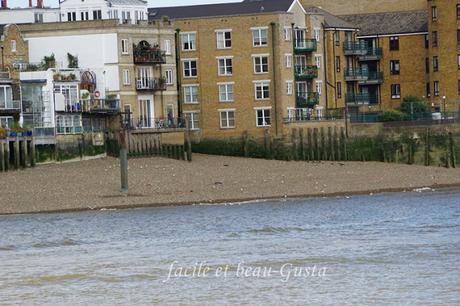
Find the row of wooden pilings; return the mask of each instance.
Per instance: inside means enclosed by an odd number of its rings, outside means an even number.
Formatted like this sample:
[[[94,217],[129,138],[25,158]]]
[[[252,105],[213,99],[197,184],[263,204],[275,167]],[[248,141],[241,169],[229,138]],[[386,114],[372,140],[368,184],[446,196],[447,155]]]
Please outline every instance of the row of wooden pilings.
[[[36,163],[35,156],[35,147],[33,137],[17,137],[11,138],[0,139],[0,172],[5,172],[5,171],[21,169],[21,168],[34,167]]]

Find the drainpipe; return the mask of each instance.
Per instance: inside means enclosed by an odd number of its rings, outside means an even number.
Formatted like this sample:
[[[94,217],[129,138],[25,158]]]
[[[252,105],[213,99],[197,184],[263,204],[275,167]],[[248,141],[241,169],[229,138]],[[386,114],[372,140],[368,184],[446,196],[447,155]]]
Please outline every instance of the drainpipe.
[[[181,95],[181,90],[180,69],[180,31],[182,31],[178,28],[176,29],[175,38],[175,51],[176,71],[176,79],[177,97],[178,117],[178,118],[182,118],[182,114]]]
[[[275,111],[275,116],[271,116],[275,119],[275,131],[277,137],[279,134],[278,120],[277,101],[277,90],[276,67],[275,62],[276,64],[275,57],[275,52],[276,32],[276,23],[272,22],[270,24],[271,28],[272,40],[271,39],[272,47],[272,54],[273,84],[274,105]]]
[[[323,22],[321,25],[322,26],[323,42],[323,55],[324,71],[325,89],[326,108],[326,112],[329,108],[328,103],[328,93],[327,86],[329,82],[328,82],[326,58],[326,48],[327,50],[326,41],[326,34],[324,24]]]
[[[291,65],[293,73],[293,91],[295,102],[295,108],[297,108],[297,82],[296,78],[295,61],[295,47],[296,41],[294,23],[291,23],[291,32],[292,46],[292,50]]]
[[[340,41],[340,32],[337,31],[337,29],[334,29],[333,40],[333,59],[334,67],[333,71],[334,79],[334,83],[332,87],[335,91],[334,95],[335,107],[337,110],[337,87],[336,89],[337,83],[337,67],[335,66],[336,62],[336,50],[335,39],[335,35],[339,35],[339,43]],[[328,74],[327,73],[327,60],[325,60],[325,64],[326,76],[326,78]],[[324,56],[326,57],[327,52],[324,49]],[[325,47],[326,49],[326,44]]]

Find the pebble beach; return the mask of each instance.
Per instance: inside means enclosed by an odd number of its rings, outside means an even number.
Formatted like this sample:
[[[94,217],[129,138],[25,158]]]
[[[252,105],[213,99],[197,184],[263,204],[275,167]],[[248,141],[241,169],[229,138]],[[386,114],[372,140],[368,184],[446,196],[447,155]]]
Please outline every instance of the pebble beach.
[[[10,214],[131,208],[210,203],[236,202],[280,198],[330,196],[346,196],[396,191],[412,191],[422,188],[460,187],[460,169],[448,169],[444,168],[370,162],[295,162],[203,155],[195,154],[193,162],[188,162],[162,158],[135,158],[129,160],[129,192],[126,196],[120,193],[120,171],[118,159],[108,157],[103,159],[75,162],[40,165],[35,168],[9,172],[0,174],[1,187],[0,214]]]

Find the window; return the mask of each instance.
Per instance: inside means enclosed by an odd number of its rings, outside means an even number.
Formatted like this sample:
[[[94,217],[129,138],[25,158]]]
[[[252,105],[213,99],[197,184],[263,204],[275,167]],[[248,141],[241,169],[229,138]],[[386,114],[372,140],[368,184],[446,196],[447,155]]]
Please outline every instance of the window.
[[[121,11],[121,20],[123,24],[127,24],[130,19],[130,12],[128,11]]]
[[[428,49],[429,47],[429,37],[426,33],[425,38],[425,48]]]
[[[285,27],[284,30],[284,40],[287,41],[291,41],[292,33],[292,29],[289,27]]]
[[[288,95],[292,95],[293,93],[293,81],[286,81],[286,94]]]
[[[16,40],[11,40],[11,52],[16,52]]]
[[[81,15],[81,20],[89,20],[89,12],[85,11],[87,12],[83,12],[82,10]]]
[[[66,21],[76,21],[76,12],[68,12],[67,14],[67,18],[68,20]]]
[[[400,84],[392,84],[391,87],[391,98],[394,99],[400,99]]]
[[[460,19],[460,4],[457,4],[456,9],[457,20],[458,19]]]
[[[172,54],[171,47],[171,40],[164,40],[163,45],[163,50],[164,50],[166,55],[170,55]]]
[[[43,13],[34,13],[34,19],[35,23],[43,23]]]
[[[319,68],[321,68],[321,57],[322,59],[321,55],[315,55],[315,65]]]
[[[457,45],[460,45],[460,29],[457,29]]]
[[[458,80],[458,95],[460,95],[460,80]]]
[[[335,46],[340,46],[340,33],[339,31],[335,31],[334,34],[334,38]]]
[[[390,51],[398,51],[399,49],[399,37],[397,36],[392,36],[388,39],[390,39]]]
[[[219,94],[219,101],[222,102],[230,102],[234,101],[234,84],[232,83],[221,83],[223,84],[218,84]]]
[[[258,81],[260,82],[255,82],[255,96],[256,100],[265,100],[270,98],[270,89],[269,82],[267,81]]]
[[[184,103],[187,104],[194,104],[198,103],[198,86],[196,85],[188,85],[183,87],[184,93]]]
[[[165,76],[166,84],[169,85],[173,85],[173,71],[172,69],[169,69],[165,70]]]
[[[182,33],[181,36],[182,46],[182,50],[185,51],[191,51],[196,50],[196,34],[194,33]]]
[[[322,93],[322,81],[316,81],[316,91],[318,95],[321,95]]]
[[[390,71],[392,75],[399,75],[400,73],[400,61],[398,60],[391,60],[390,63]]]
[[[256,55],[258,56],[253,56],[254,68],[254,72],[257,74],[264,73],[268,73],[268,56],[264,55]]]
[[[438,46],[438,38],[437,31],[433,31],[432,34],[432,47],[434,48]]]
[[[457,57],[457,64],[459,71],[460,69],[460,54],[458,54]]]
[[[93,13],[93,20],[101,20],[102,18],[102,11],[100,10],[94,10]]]
[[[439,96],[440,90],[439,81],[434,81],[434,96]]]
[[[268,42],[267,41],[267,33],[268,29],[266,28],[258,28],[256,29],[252,29],[253,41],[253,46],[256,47],[260,47],[267,46]]]
[[[340,72],[341,70],[341,61],[340,56],[336,56],[335,67],[336,65],[336,72]]]
[[[227,30],[225,31],[217,31],[217,48],[220,49],[228,49],[232,47],[232,35],[231,31]]]
[[[74,134],[81,133],[82,131],[82,124],[81,115],[59,115],[57,116],[56,117],[56,130],[58,134]]]
[[[129,54],[129,46],[128,39],[122,39],[121,42],[121,48],[122,50],[121,49],[122,54]]]
[[[12,108],[12,99],[13,95],[12,94],[12,90],[11,86],[0,86],[0,109],[8,109]]]
[[[10,116],[2,116],[4,117],[0,117],[0,128],[9,128],[13,127],[14,123],[14,117]]]
[[[425,67],[426,73],[429,73],[430,71],[430,67],[429,58],[426,58],[425,61]]]
[[[218,75],[221,76],[231,76],[232,74],[232,58],[219,58],[218,61]]]
[[[189,122],[189,126],[191,130],[198,130],[199,128],[199,113],[197,112],[184,112],[185,116],[188,120]]]
[[[432,21],[437,21],[438,14],[437,9],[437,7],[436,6],[432,6],[431,9],[432,17]]]
[[[292,54],[285,54],[285,64],[286,68],[291,68],[292,66]]]
[[[256,109],[256,126],[259,127],[263,127],[270,126],[271,124],[271,109],[269,108],[262,108],[260,109]]]
[[[435,56],[433,58],[433,72],[437,72],[439,69],[439,63],[438,58],[439,57]]]
[[[338,99],[339,97],[339,100],[342,96],[342,84],[341,82],[337,82],[336,85],[336,93]]]
[[[317,42],[320,42],[320,33],[321,29],[319,28],[314,28],[313,33],[314,31],[314,37]]]
[[[231,109],[233,110],[219,110],[220,116],[220,127],[224,129],[233,128],[235,128],[235,110]]]
[[[197,75],[197,64],[196,60],[186,60],[183,62],[184,66],[184,72],[183,70],[184,77],[189,78],[196,77]]]
[[[428,81],[426,84],[426,96],[429,97],[431,96],[431,91],[430,84]]]
[[[130,85],[130,73],[128,69],[123,69],[123,85]]]

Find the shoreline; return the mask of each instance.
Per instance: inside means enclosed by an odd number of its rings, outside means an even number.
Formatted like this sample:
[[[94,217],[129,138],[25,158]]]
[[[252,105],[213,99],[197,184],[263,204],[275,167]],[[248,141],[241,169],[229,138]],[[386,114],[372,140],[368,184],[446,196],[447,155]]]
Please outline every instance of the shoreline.
[[[129,160],[129,195],[124,195],[119,191],[120,177],[119,160],[112,158],[108,158],[70,163],[41,165],[35,168],[0,174],[2,185],[0,192],[0,215],[32,214],[39,213],[60,213],[122,209],[149,208],[209,204],[215,204],[308,198],[338,197],[410,191],[424,188],[439,189],[452,188],[460,190],[460,169],[448,169],[444,168],[372,162],[335,162],[329,161],[317,162],[281,161],[205,155],[196,154],[193,163],[156,157],[152,158],[135,158]]]
[[[123,205],[119,205],[104,207],[84,207],[59,210],[40,211],[36,211],[13,213],[0,213],[0,216],[28,215],[47,214],[54,214],[71,213],[95,211],[108,211],[138,209],[147,209],[190,206],[211,205],[218,205],[227,204],[231,205],[252,204],[257,204],[262,202],[301,199],[329,198],[361,196],[369,195],[369,196],[387,193],[404,193],[417,192],[416,189],[431,189],[426,191],[420,191],[420,193],[425,192],[432,192],[452,190],[458,190],[460,193],[460,186],[459,182],[454,184],[450,184],[404,188],[393,188],[373,190],[369,190],[345,192],[339,192],[327,194],[311,194],[290,196],[286,197],[280,196],[276,196],[264,198],[246,198],[227,200],[223,199],[214,201],[209,201],[170,203],[162,203]],[[118,196],[113,197],[129,198],[130,196],[121,194]]]

